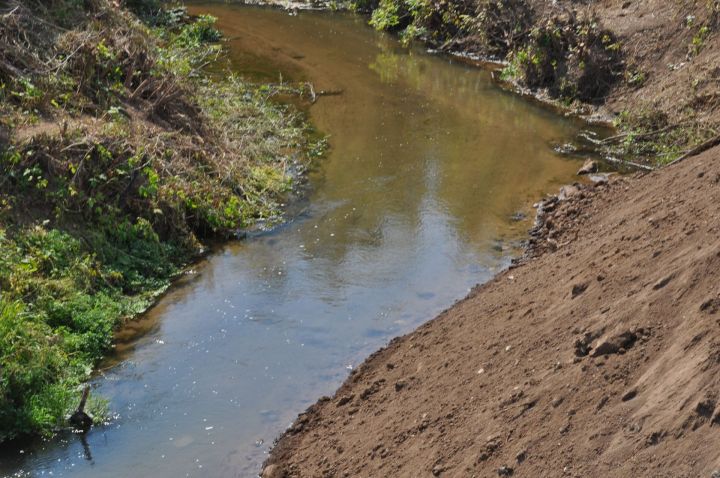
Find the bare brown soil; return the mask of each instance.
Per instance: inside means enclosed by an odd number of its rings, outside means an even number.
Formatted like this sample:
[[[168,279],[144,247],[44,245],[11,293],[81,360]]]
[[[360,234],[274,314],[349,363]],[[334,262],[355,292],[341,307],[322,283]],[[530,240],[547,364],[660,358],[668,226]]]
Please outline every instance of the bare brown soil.
[[[567,199],[550,204],[535,237],[535,257],[503,273],[412,334],[394,340],[355,370],[333,398],[324,398],[301,415],[280,440],[267,461],[264,477],[572,476],[665,477],[709,477],[720,465],[720,176],[720,147],[671,167],[636,178],[618,178],[608,184],[567,191]]]
[[[634,111],[661,112],[669,116],[670,122],[691,119],[695,121],[716,124],[720,119],[720,36],[717,32],[720,25],[720,2],[712,0],[671,2],[660,0],[627,1],[623,0],[605,0],[597,2],[588,2],[588,7],[595,11],[603,24],[611,29],[622,42],[628,72],[640,72],[644,79],[636,85],[630,84],[628,76],[605,101],[611,111],[618,112],[629,109]],[[709,33],[705,36],[699,31],[706,26]]]
[[[720,120],[720,2],[713,0],[668,2],[663,0],[592,0],[583,2],[564,0],[550,2],[543,0],[528,0],[539,18],[539,22],[572,14],[578,17],[593,15],[601,25],[614,33],[622,46],[625,72],[602,102],[601,112],[610,116],[625,111],[640,114],[667,115],[670,124],[689,120],[713,128]],[[707,27],[707,33],[700,32],[703,27]]]

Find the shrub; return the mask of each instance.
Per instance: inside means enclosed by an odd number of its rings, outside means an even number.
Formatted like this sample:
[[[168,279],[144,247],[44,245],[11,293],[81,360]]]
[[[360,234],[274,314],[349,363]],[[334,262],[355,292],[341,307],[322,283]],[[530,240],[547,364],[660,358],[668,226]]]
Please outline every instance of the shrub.
[[[522,83],[533,88],[547,88],[552,95],[570,100],[577,99],[587,102],[593,102],[602,99],[617,79],[621,77],[622,67],[621,45],[610,31],[601,28],[595,18],[589,17],[578,20],[571,16],[564,19],[557,17],[550,20],[545,24],[532,30],[527,44],[509,55],[511,66],[509,73],[515,74]]]

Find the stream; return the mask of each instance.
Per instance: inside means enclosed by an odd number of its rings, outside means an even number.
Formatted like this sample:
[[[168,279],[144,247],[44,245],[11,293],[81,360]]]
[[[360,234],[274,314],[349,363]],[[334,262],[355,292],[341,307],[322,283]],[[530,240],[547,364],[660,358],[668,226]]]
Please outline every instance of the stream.
[[[149,313],[120,333],[116,357],[94,379],[94,393],[108,398],[115,419],[83,436],[68,434],[18,450],[0,450],[0,476],[155,477],[255,476],[272,443],[300,412],[323,395],[330,395],[365,357],[394,337],[409,332],[465,296],[473,285],[486,281],[518,255],[532,221],[534,201],[574,180],[581,160],[558,156],[551,145],[572,141],[584,126],[494,87],[487,71],[417,48],[405,49],[391,36],[374,32],[363,17],[345,13],[284,11],[222,4],[194,4],[192,13],[210,12],[229,41],[230,58],[237,71],[255,81],[311,81],[315,90],[337,93],[320,97],[308,112],[314,126],[329,137],[330,151],[309,174],[306,196],[293,206],[294,215],[283,226],[222,246],[173,287]]]

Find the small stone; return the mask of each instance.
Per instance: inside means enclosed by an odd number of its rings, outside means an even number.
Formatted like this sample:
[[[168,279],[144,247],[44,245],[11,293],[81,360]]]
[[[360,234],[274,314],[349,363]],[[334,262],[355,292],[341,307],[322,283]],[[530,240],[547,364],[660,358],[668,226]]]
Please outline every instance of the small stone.
[[[582,167],[578,170],[577,175],[586,175],[596,173],[598,170],[598,163],[593,160],[589,159],[585,161]]]
[[[712,298],[703,302],[700,307],[700,311],[704,312],[708,314],[713,315],[719,311],[720,311],[720,298]]]
[[[651,446],[653,446],[659,444],[663,437],[664,437],[665,433],[660,431],[654,431],[647,437],[646,441],[646,445]]]
[[[593,183],[598,184],[604,184],[608,183],[609,178],[609,174],[591,174],[588,177]]]
[[[598,344],[593,350],[591,356],[595,358],[613,354],[620,354],[624,353],[629,349],[634,346],[638,338],[637,334],[629,330],[628,330],[609,338],[606,340]]]
[[[282,478],[284,475],[283,471],[281,470],[279,466],[274,464],[270,464],[263,469],[261,476],[261,478]]]
[[[572,298],[574,298],[583,293],[587,290],[589,284],[585,283],[579,283],[574,285],[573,285],[571,293]]]
[[[590,344],[592,340],[592,336],[590,334],[586,334],[581,338],[577,339],[574,344],[575,354],[576,358],[583,357],[588,355],[592,349]]]
[[[696,406],[696,412],[700,417],[710,418],[712,415],[716,405],[714,400],[707,398],[709,399],[699,402]]]
[[[633,399],[637,396],[637,392],[638,393],[636,389],[632,389],[623,395],[621,398],[622,401],[628,401]]]
[[[653,290],[658,290],[663,288],[667,285],[674,279],[675,275],[674,273],[673,273],[656,282],[653,286]]]
[[[578,195],[580,193],[580,189],[573,185],[568,185],[561,187],[558,196],[559,201],[565,201],[569,199],[574,196]]]
[[[353,395],[348,395],[341,397],[338,401],[336,406],[339,407],[343,406],[352,401],[354,397],[354,393]]]
[[[524,462],[527,457],[527,451],[526,449],[522,449],[516,454],[515,458],[518,464]]]
[[[502,465],[497,471],[498,476],[512,476],[514,472],[514,470],[506,465]]]
[[[432,472],[433,476],[440,476],[445,469],[443,465],[439,464],[433,467]]]
[[[400,380],[395,383],[395,388],[396,392],[398,392],[402,390],[402,389],[406,387],[406,382],[402,380]]]
[[[715,470],[710,474],[711,478],[720,478],[720,470]]]
[[[637,433],[641,431],[642,430],[642,426],[640,424],[636,423],[632,423],[627,426],[627,430],[631,433]]]

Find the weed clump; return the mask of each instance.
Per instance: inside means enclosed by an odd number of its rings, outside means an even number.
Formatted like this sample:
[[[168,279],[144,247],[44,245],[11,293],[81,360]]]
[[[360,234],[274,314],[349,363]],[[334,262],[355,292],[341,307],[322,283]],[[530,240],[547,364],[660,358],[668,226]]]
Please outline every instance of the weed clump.
[[[480,51],[491,58],[503,59],[511,52],[515,50],[523,43],[535,17],[535,13],[527,2],[514,0],[482,0],[478,5],[473,27]]]
[[[575,99],[590,103],[601,101],[624,70],[620,52],[621,46],[613,33],[600,27],[596,19],[591,16],[577,20],[573,14],[562,17],[554,17],[545,24],[532,29],[527,44],[509,55],[510,64],[504,73],[508,77],[512,77],[532,88],[547,88],[551,95],[571,101]]]
[[[671,162],[701,144],[717,135],[716,125],[688,117],[672,121],[668,114],[649,107],[633,112],[624,111],[618,116],[615,126],[624,133],[604,140],[603,145],[614,156],[638,160],[649,157],[655,158],[655,163],[660,166]]]
[[[404,43],[419,39],[438,47],[444,47],[454,39],[470,29],[473,17],[474,5],[471,0],[444,0],[437,2],[431,2],[427,0],[381,0],[372,11],[370,24],[380,30],[399,32]],[[364,3],[361,9],[365,9],[372,4]]]

